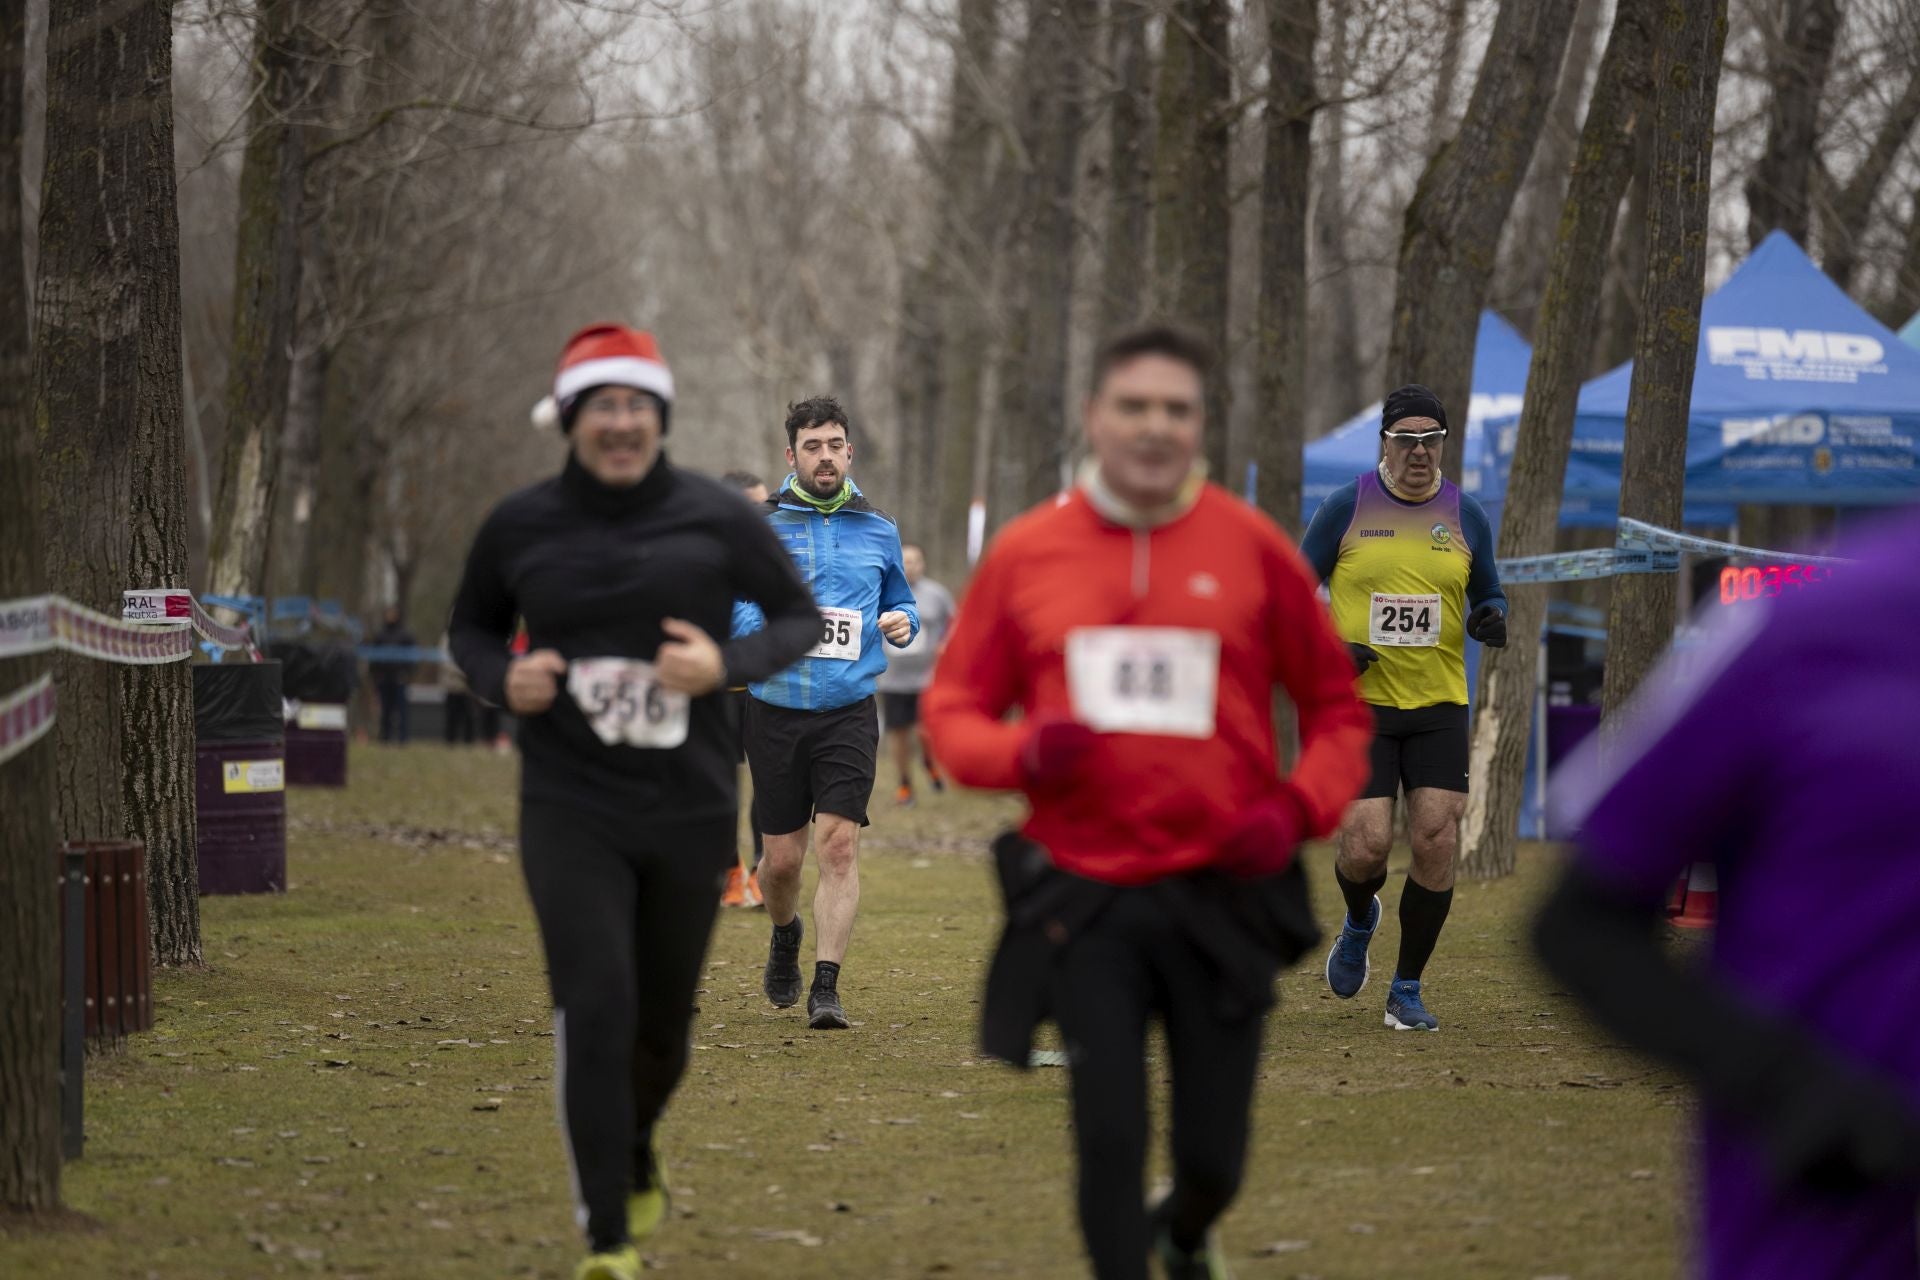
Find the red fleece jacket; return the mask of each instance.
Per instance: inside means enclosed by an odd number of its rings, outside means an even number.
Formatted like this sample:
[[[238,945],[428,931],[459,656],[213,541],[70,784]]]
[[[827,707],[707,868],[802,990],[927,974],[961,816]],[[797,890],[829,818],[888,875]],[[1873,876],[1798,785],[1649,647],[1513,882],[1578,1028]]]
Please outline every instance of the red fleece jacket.
[[[1109,522],[1078,489],[1061,505],[1048,504],[1015,520],[998,536],[973,578],[922,703],[922,720],[937,758],[958,781],[976,788],[1027,790],[1018,759],[1035,722],[1074,715],[1066,666],[1067,635],[1081,627],[1180,627],[1214,632],[1221,641],[1214,731],[1206,740],[1139,733],[1103,733],[1071,787],[1027,795],[1032,811],[1022,830],[1069,872],[1117,884],[1139,884],[1209,865],[1249,808],[1265,800],[1287,796],[1303,821],[1302,837],[1329,834],[1367,778],[1371,717],[1354,692],[1354,666],[1319,598],[1313,573],[1282,531],[1259,512],[1214,485],[1207,485],[1191,510],[1163,526],[1140,531]],[[1272,716],[1274,685],[1283,686],[1297,710],[1303,751],[1291,777],[1279,779]],[[1017,706],[1021,721],[1002,718]]]

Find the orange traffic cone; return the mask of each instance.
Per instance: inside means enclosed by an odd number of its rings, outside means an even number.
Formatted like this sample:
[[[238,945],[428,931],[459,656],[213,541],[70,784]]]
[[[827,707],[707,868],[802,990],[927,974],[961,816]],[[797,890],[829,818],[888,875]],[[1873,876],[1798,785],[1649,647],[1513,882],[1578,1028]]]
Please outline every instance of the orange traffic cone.
[[[1688,868],[1680,911],[1671,917],[1671,922],[1675,927],[1695,929],[1713,927],[1717,914],[1717,877],[1713,863],[1695,862]]]
[[[1685,905],[1689,874],[1683,871],[1674,881],[1666,904],[1664,914],[1669,920],[1681,914]]]

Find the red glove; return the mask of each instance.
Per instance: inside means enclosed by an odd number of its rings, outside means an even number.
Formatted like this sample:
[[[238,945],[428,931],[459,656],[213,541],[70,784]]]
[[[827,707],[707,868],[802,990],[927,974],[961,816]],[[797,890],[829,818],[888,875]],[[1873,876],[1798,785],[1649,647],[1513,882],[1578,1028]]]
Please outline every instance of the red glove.
[[[1025,738],[1020,755],[1020,769],[1030,788],[1035,791],[1049,791],[1063,787],[1072,781],[1097,743],[1098,734],[1085,725],[1063,716],[1038,720]]]
[[[1306,813],[1302,803],[1291,789],[1284,789],[1274,796],[1255,804],[1243,814],[1222,843],[1216,861],[1222,869],[1242,879],[1253,879],[1282,873],[1292,862],[1306,827]]]

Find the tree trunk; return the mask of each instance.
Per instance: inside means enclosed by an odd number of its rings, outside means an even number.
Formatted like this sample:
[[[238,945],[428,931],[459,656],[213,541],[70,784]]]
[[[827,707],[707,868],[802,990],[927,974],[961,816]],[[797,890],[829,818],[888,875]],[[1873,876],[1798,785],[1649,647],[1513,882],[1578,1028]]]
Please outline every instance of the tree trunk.
[[[307,68],[296,42],[301,38],[302,0],[263,0],[256,13],[249,134],[241,169],[234,291],[234,325],[226,391],[227,421],[215,525],[209,552],[208,579],[212,593],[232,596],[261,594],[271,545],[271,514],[280,471],[279,456],[288,396],[290,366],[301,293],[301,225],[304,200],[306,129],[292,118],[304,96]]]
[[[1633,167],[1635,133],[1652,92],[1653,43],[1660,0],[1620,0],[1573,162],[1544,293],[1498,539],[1498,557],[1511,558],[1549,553],[1555,549],[1557,520],[1579,391],[1591,354],[1613,226]],[[1472,878],[1502,877],[1513,872],[1539,655],[1537,639],[1545,616],[1546,587],[1519,584],[1509,589],[1509,646],[1482,651],[1469,773],[1478,783],[1469,796],[1462,832],[1462,872]]]
[[[1652,136],[1649,113],[1643,112],[1635,128],[1631,167],[1633,171],[1609,260],[1596,350],[1588,370],[1589,377],[1607,372],[1632,358],[1639,317],[1639,286],[1646,272],[1648,186],[1652,147]]]
[[[1890,289],[1878,308],[1879,318],[1891,327],[1899,327],[1920,310],[1920,185],[1916,185],[1913,191],[1903,256]]]
[[[117,195],[127,210],[137,274],[138,369],[125,388],[133,392],[128,583],[140,587],[189,587],[189,578],[178,222],[172,107],[171,0],[147,0],[129,7],[117,40],[120,56],[133,72],[131,101],[145,105],[131,125],[137,139],[130,185]],[[146,845],[153,958],[162,965],[198,964],[201,960],[196,827],[194,711],[190,665],[180,662],[121,669],[126,722],[121,760],[127,834]]]
[[[930,553],[934,563],[957,567],[964,562],[966,515],[976,494],[974,471],[984,406],[983,396],[992,328],[989,318],[996,249],[1007,219],[990,169],[996,136],[992,107],[996,50],[1000,37],[1000,0],[961,0],[959,11],[960,42],[956,48],[950,93],[952,115],[946,156],[940,170],[939,216],[933,253],[942,283],[939,305],[941,352],[937,379],[932,389],[934,436],[926,443],[937,530]]]
[[[1726,33],[1726,0],[1661,0],[1660,37],[1654,60],[1653,150],[1649,202],[1649,267],[1641,296],[1641,315],[1625,430],[1620,513],[1667,528],[1677,528],[1681,522],[1689,415],[1706,260],[1715,102]],[[1609,614],[1609,642],[1603,693],[1603,719],[1614,720],[1672,637],[1677,604],[1673,580],[1665,574],[1634,574],[1614,579]]]
[[[1425,154],[1430,161],[1446,145],[1451,133],[1453,107],[1466,28],[1468,0],[1446,0],[1447,8],[1435,83],[1429,113]]]
[[[379,481],[390,465],[390,445],[386,436],[361,429],[346,393],[359,381],[361,356],[351,359],[338,354],[326,365],[327,388],[321,426],[320,456],[311,529],[312,548],[301,595],[338,600],[352,617],[368,613],[368,576],[377,551],[375,513],[384,505]]]
[[[1874,204],[1883,185],[1920,118],[1920,38],[1911,50],[1907,86],[1882,123],[1861,163],[1835,197],[1827,215],[1820,220],[1824,270],[1844,289],[1851,289],[1859,261],[1859,249],[1868,231]]]
[[[915,535],[929,556],[938,556],[941,536],[934,497],[939,483],[937,409],[939,403],[942,347],[940,317],[942,286],[937,269],[930,259],[906,269],[895,350],[894,414],[899,440],[894,454],[899,461],[896,498],[901,510],[918,513],[924,525]]]
[[[1839,25],[1838,0],[1788,0],[1786,27],[1771,47],[1769,76],[1771,87],[1766,148],[1746,185],[1749,241],[1755,247],[1773,229],[1783,229],[1801,245],[1809,244],[1811,182],[1818,131],[1818,113]]]
[[[1153,114],[1150,52],[1148,48],[1149,6],[1141,0],[1112,0],[1109,24],[1110,60],[1115,83],[1109,107],[1109,188],[1099,306],[1100,337],[1108,337],[1138,321],[1142,314],[1150,252],[1149,225]]]
[[[1084,72],[1079,44],[1090,27],[1090,0],[1030,0],[1021,138],[1029,163],[1021,199],[1012,298],[997,415],[1010,431],[995,451],[994,507],[1001,523],[1058,490],[1066,444],[1065,384],[1075,241],[1074,200],[1083,117]]]
[[[45,1211],[60,1205],[62,1146],[59,1075],[61,1018],[58,897],[54,829],[54,747],[43,740],[0,765],[0,1134],[0,1210]],[[26,0],[0,0],[0,600],[40,595],[46,583],[36,481],[23,191]],[[44,655],[0,660],[0,701],[31,686],[51,669]]]
[[[1172,0],[1166,23],[1158,85],[1156,151],[1154,167],[1154,257],[1156,310],[1193,329],[1213,349],[1217,362],[1208,387],[1206,457],[1215,479],[1228,482],[1229,434],[1227,327],[1230,296],[1230,160],[1232,96],[1229,5],[1226,0]]]
[[[259,594],[303,594],[307,579],[320,459],[321,427],[325,409],[327,366],[331,353],[326,344],[315,342],[296,350],[290,374],[286,429],[281,458],[281,482],[277,489],[274,513],[274,548],[269,560],[271,576]]]
[[[1258,356],[1260,405],[1252,455],[1257,463],[1256,504],[1297,538],[1300,530],[1303,457],[1307,403],[1307,253],[1312,117],[1315,102],[1314,47],[1317,35],[1317,0],[1268,0],[1269,71],[1262,203]],[[1210,429],[1223,432],[1226,424],[1215,422]]]
[[[1318,165],[1312,181],[1314,245],[1319,302],[1310,305],[1310,314],[1325,319],[1312,330],[1325,332],[1320,343],[1309,333],[1312,368],[1324,372],[1315,406],[1315,422],[1341,422],[1369,401],[1361,354],[1356,277],[1348,245],[1345,183],[1346,113],[1343,105],[1349,68],[1348,37],[1349,0],[1329,0],[1327,7],[1328,44],[1326,58],[1327,80],[1322,99],[1330,103],[1316,113],[1321,136]]]
[[[149,353],[138,243],[147,130],[149,80],[139,57],[123,57],[122,42],[153,17],[154,3],[106,14],[94,0],[54,0],[50,8],[45,166],[40,229],[34,351],[43,528],[49,589],[96,609],[113,613],[130,581],[130,500],[144,365]],[[55,726],[57,835],[69,840],[122,838],[127,827],[122,786],[123,674],[110,663],[62,652],[54,660],[60,707]]]
[[[1428,162],[1404,217],[1386,370],[1387,388],[1414,381],[1429,386],[1447,407],[1456,429],[1442,460],[1446,476],[1460,480],[1479,316],[1485,302],[1503,228],[1538,138],[1568,37],[1576,0],[1502,0],[1471,100],[1457,135]]]
[[[1546,125],[1518,197],[1500,267],[1503,313],[1532,341],[1538,326],[1538,312],[1553,254],[1570,173],[1581,130],[1581,112],[1595,58],[1600,52],[1604,5],[1601,0],[1579,0]]]

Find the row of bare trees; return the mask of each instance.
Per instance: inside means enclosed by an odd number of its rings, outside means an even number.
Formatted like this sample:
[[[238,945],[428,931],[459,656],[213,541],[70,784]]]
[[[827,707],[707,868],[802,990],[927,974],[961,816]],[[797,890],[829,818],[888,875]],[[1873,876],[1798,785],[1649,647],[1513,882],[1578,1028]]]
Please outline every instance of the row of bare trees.
[[[944,571],[962,572],[969,507],[982,502],[995,525],[1056,489],[1079,452],[1073,409],[1090,347],[1104,331],[1150,315],[1183,321],[1220,347],[1208,463],[1283,523],[1297,525],[1303,442],[1399,381],[1426,381],[1464,416],[1480,310],[1502,308],[1536,343],[1500,551],[1549,550],[1579,380],[1637,356],[1626,511],[1670,522],[1680,498],[1669,420],[1684,405],[1701,284],[1776,225],[1801,237],[1839,281],[1895,321],[1920,305],[1920,14],[1901,0],[784,0],[500,0],[0,0],[0,599],[51,589],[106,608],[130,585],[337,597],[362,616],[390,601],[442,617],[470,530],[497,496],[552,469],[558,448],[524,420],[569,329],[608,316],[657,328],[680,378],[672,449],[694,465],[778,468],[784,403],[826,389],[853,409],[863,478]],[[55,738],[0,768],[0,998],[0,1115],[10,1132],[41,1133],[46,1097],[23,1089],[50,1043],[50,932],[31,905],[50,837],[140,836],[151,849],[155,948],[165,964],[197,960],[189,683],[183,666],[125,669],[65,658],[0,663],[0,695],[53,668],[62,700]],[[1520,642],[1484,666],[1467,863],[1483,875],[1509,868],[1535,650]],[[1609,703],[1629,690],[1672,622],[1636,585],[1616,589]],[[0,1202],[41,1206],[57,1198],[57,1165],[37,1146],[0,1164]],[[1515,635],[1534,635],[1543,600],[1515,592]]]
[[[7,458],[0,529],[0,601],[51,591],[112,611],[127,587],[181,587],[235,594],[330,587],[359,605],[377,593],[408,595],[430,548],[466,535],[467,510],[520,480],[539,451],[524,431],[529,369],[502,357],[538,345],[541,368],[589,283],[624,265],[599,227],[608,204],[590,179],[569,190],[567,176],[616,159],[591,132],[603,113],[643,114],[636,103],[598,100],[581,75],[617,32],[614,15],[564,20],[533,0],[474,9],[451,0],[266,0],[242,10],[150,0],[49,0],[37,43],[25,0],[0,2],[0,456]],[[0,1120],[0,1206],[39,1210],[59,1203],[54,841],[137,838],[146,844],[153,947],[162,966],[200,962],[192,690],[188,665],[124,666],[66,654],[0,662],[0,696],[52,669],[60,701],[53,734],[0,769]],[[225,187],[231,212],[188,238],[223,241],[226,270],[183,270],[181,208],[204,211],[206,190],[181,199],[180,172],[191,185]],[[191,89],[217,81],[223,45],[236,109],[196,111]],[[185,341],[183,311],[219,336],[211,358]],[[207,64],[176,79],[175,37]],[[190,127],[176,132],[175,97],[185,87]],[[40,164],[36,221],[27,214],[33,162]],[[491,406],[517,402],[511,431]]]

